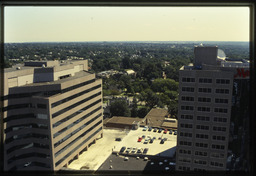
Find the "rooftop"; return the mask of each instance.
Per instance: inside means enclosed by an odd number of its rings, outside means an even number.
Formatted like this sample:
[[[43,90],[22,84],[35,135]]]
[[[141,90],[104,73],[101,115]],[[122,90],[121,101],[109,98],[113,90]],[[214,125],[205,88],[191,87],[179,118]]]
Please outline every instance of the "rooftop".
[[[141,124],[141,125],[154,127],[159,128],[177,128],[177,121],[173,122],[168,120],[175,120],[167,117],[169,117],[169,115],[168,110],[164,109],[152,108],[148,114],[145,117]]]
[[[87,76],[93,74],[86,71],[79,71],[81,72],[76,72],[74,76],[71,76],[64,79],[60,79],[56,81],[46,82],[42,82],[27,84],[19,87],[37,86],[48,85],[57,84],[61,84],[61,83],[76,79],[82,77]]]
[[[114,116],[113,117],[109,119],[106,123],[111,123],[122,124],[126,124],[130,125],[134,123],[134,122],[138,122],[142,120],[143,119],[138,118],[130,117]]]

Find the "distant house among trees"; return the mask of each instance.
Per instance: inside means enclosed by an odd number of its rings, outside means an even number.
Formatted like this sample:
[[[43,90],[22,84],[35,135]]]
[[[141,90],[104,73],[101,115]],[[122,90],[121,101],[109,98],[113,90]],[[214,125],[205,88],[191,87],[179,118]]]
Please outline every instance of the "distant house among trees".
[[[127,69],[126,71],[125,69],[125,74],[132,76],[136,76],[136,72],[135,71],[131,69]]]

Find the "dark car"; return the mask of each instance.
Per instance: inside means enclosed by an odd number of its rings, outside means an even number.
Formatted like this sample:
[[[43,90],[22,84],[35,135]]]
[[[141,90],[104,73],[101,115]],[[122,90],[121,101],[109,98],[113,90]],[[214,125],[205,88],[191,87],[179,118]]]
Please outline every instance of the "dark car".
[[[147,154],[148,150],[148,148],[145,148],[143,152],[143,154]]]
[[[152,131],[152,127],[150,127],[149,126],[148,131]]]
[[[174,131],[174,135],[177,135],[177,131]]]
[[[149,143],[153,143],[154,141],[154,139],[152,138]]]
[[[161,127],[158,131],[158,133],[161,133],[162,131]]]
[[[116,138],[115,141],[122,141],[122,138]]]
[[[157,132],[157,128],[156,127],[153,131],[153,132]]]
[[[123,146],[120,150],[120,154],[121,153],[125,151],[126,147]]]
[[[165,140],[163,138],[160,142],[160,144],[164,144]]]
[[[170,128],[169,134],[172,134],[172,130]]]

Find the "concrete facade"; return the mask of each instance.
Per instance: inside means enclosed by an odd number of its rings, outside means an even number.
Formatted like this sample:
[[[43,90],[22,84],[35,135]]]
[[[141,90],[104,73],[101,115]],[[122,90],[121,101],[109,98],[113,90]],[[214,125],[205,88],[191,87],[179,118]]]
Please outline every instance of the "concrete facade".
[[[33,62],[5,70],[5,79],[3,103],[4,125],[4,171],[21,170],[58,170],[67,165],[74,159],[78,157],[80,152],[87,149],[90,143],[95,142],[99,135],[103,136],[102,85],[102,81],[95,78],[95,74],[88,73],[87,59],[83,61],[75,61],[59,63],[55,61],[41,62]]]
[[[237,62],[234,67],[228,66],[228,62],[224,60],[222,62],[216,63],[218,47],[195,47],[195,58],[194,65],[188,66],[184,66],[180,69],[179,76],[179,98],[178,121],[178,127],[176,165],[176,170],[196,171],[203,170],[226,170],[227,153],[228,149],[229,133],[232,103],[233,83],[237,68],[244,65],[244,63],[238,64]]]

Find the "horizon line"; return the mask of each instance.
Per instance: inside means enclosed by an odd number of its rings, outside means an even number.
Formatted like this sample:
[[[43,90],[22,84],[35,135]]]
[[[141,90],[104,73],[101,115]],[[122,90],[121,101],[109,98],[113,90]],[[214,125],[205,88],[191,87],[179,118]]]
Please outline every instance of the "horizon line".
[[[175,41],[177,40],[171,41],[148,41],[144,40],[138,41],[140,40],[136,41],[137,40],[133,41],[127,41],[123,40],[125,41],[39,41],[23,42],[4,42],[4,44],[16,44],[20,43],[18,44],[33,43],[109,43],[107,42],[111,43],[115,42],[116,43],[125,42],[129,43],[136,42],[153,42],[151,43],[157,42],[155,43],[163,42],[167,43],[172,42],[251,42],[249,41],[215,41],[211,40],[207,41],[202,40],[196,41],[190,40],[186,40],[182,41],[184,40],[177,41],[179,40]]]

